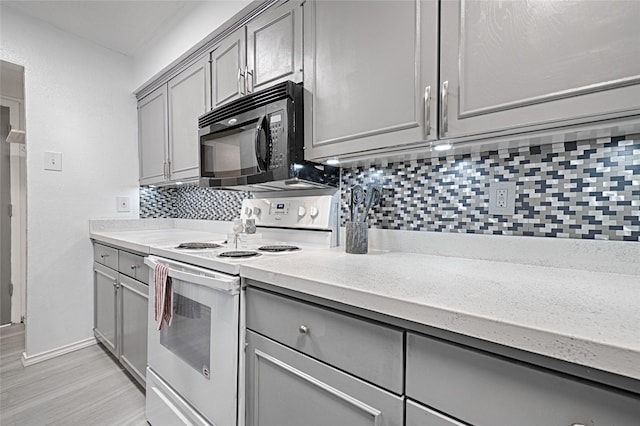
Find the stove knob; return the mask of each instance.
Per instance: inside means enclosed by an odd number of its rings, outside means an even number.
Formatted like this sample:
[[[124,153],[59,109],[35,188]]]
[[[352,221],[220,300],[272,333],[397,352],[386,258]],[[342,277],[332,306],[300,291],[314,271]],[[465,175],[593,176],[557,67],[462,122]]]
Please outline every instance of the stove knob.
[[[299,206],[298,211],[298,215],[299,217],[303,217],[306,213],[306,208],[303,206]]]
[[[247,216],[251,216],[251,215],[253,211],[251,207],[246,207],[245,210],[245,215]]]
[[[318,216],[319,212],[318,208],[314,206],[313,206],[310,211],[310,215],[312,218],[316,218]]]
[[[262,210],[258,207],[254,207],[253,209],[253,213],[256,215],[260,215],[261,211]]]

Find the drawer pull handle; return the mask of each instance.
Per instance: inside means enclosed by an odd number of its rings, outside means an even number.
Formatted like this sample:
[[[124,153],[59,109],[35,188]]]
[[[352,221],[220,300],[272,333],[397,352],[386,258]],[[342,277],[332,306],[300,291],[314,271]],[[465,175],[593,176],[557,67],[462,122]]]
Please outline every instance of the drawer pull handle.
[[[308,335],[309,333],[309,329],[308,327],[304,325],[300,325],[299,328],[299,333],[304,335]]]
[[[585,426],[584,424],[580,423],[574,423],[570,426]]]
[[[109,256],[108,254],[100,254],[100,257],[103,259]]]
[[[138,266],[136,265],[132,265],[130,266],[131,270],[135,270]]]

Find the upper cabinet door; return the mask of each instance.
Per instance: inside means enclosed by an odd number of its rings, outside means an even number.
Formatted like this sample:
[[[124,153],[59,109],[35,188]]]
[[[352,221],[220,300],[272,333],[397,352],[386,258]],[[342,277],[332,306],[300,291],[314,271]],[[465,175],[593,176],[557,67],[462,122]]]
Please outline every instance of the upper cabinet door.
[[[169,155],[170,180],[184,180],[199,177],[199,150],[198,127],[198,117],[208,111],[210,102],[208,94],[210,90],[209,85],[209,63],[208,58],[203,58],[196,63],[186,69],[169,81],[168,86],[169,132],[170,136]]]
[[[247,80],[247,91],[253,92],[287,80],[302,82],[302,7],[301,2],[292,0],[270,9],[264,14],[253,20],[247,26],[247,63],[248,67]]]
[[[481,1],[442,1],[440,96],[442,104],[441,137],[506,133],[591,121],[595,118],[610,118],[626,116],[640,112],[640,1],[570,1],[540,0],[535,2]]]
[[[211,54],[212,108],[215,108],[227,102],[238,98],[246,93],[246,83],[245,78],[246,68],[245,55],[246,33],[246,28],[243,27],[238,30],[220,42],[214,49]]]
[[[438,14],[438,1],[382,1],[314,1],[305,3],[304,54],[305,86],[308,90],[305,99],[305,155],[307,159],[318,159],[406,145],[437,138],[436,115]]]
[[[167,127],[167,86],[163,85],[138,102],[138,108],[139,156],[140,162],[140,184],[144,185],[164,182],[167,174],[166,166],[167,146],[168,142]]]

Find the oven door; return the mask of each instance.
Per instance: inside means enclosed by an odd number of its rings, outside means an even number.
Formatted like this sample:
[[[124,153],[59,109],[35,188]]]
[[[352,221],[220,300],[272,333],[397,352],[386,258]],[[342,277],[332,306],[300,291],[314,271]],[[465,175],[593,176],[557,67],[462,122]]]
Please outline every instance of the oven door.
[[[235,425],[237,409],[237,380],[240,280],[236,277],[149,255],[144,261],[150,268],[150,289],[148,317],[148,367],[174,390],[176,394],[212,423],[218,425]],[[153,283],[154,269],[157,262],[169,266],[168,276],[172,278],[173,296],[173,318],[170,326],[164,325],[161,331],[157,330],[154,310],[156,297]],[[167,418],[147,410],[147,420],[155,426],[167,423]]]

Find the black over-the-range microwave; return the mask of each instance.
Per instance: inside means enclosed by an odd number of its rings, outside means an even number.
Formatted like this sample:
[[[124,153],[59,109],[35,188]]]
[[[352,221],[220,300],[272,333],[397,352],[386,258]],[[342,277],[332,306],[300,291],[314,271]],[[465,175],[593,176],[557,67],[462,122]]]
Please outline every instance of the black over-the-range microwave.
[[[199,117],[200,163],[200,185],[229,189],[257,191],[269,191],[291,189],[321,188],[339,185],[339,167],[304,161],[303,86],[287,81],[228,103]]]

